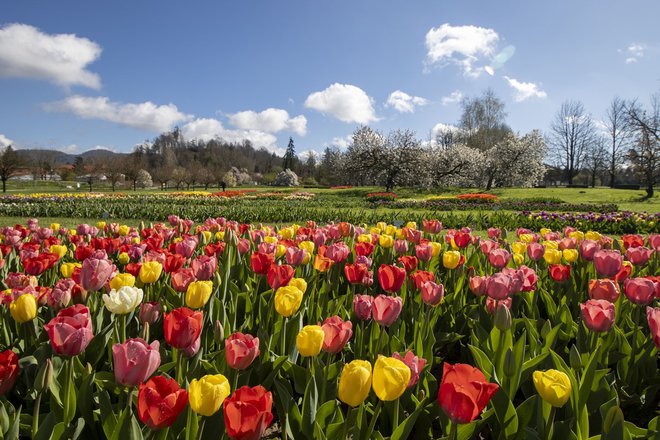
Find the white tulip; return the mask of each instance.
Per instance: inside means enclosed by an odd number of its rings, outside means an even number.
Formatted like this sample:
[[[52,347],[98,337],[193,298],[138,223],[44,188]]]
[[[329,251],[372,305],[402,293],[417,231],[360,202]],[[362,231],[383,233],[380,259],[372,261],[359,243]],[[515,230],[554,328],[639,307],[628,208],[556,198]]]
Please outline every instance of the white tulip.
[[[111,313],[118,314],[128,314],[137,308],[143,300],[143,291],[137,287],[124,286],[117,290],[112,289],[109,294],[104,294],[102,298],[106,307]]]

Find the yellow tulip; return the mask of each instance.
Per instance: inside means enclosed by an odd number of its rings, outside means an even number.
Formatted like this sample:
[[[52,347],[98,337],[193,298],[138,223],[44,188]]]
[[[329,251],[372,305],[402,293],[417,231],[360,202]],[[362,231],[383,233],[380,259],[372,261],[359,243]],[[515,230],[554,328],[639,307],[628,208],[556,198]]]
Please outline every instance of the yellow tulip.
[[[385,227],[385,232],[387,235],[394,236],[397,234],[398,229],[396,226],[392,225],[387,225],[386,229]]]
[[[417,230],[417,223],[413,221],[409,221],[411,222],[407,222],[405,226],[410,229]]]
[[[38,307],[37,302],[34,296],[30,294],[23,294],[11,302],[10,307],[10,314],[15,321],[19,323],[25,323],[33,320],[37,315],[37,309]]]
[[[315,248],[315,244],[311,241],[303,241],[297,245],[300,249],[304,249],[310,255],[314,253]]]
[[[583,238],[596,241],[600,241],[602,237],[603,236],[599,233],[594,231],[588,231]]]
[[[361,234],[357,237],[357,241],[360,243],[364,242],[371,243],[372,241],[372,236],[369,234]]]
[[[317,325],[307,325],[301,329],[296,338],[296,346],[301,356],[306,357],[317,356],[320,352],[322,348],[325,334],[321,326]]]
[[[287,285],[297,287],[303,294],[306,292],[307,286],[308,286],[306,281],[302,278],[292,278]]]
[[[203,239],[203,243],[206,244],[210,242],[213,235],[211,231],[205,230],[201,232]]]
[[[106,222],[104,221],[98,221],[96,225],[99,230],[104,230],[106,226]]]
[[[126,286],[130,287],[134,287],[135,283],[135,278],[132,274],[128,273],[120,273],[115,276],[109,283],[111,289],[118,290],[122,287]]]
[[[68,232],[68,234],[72,236],[76,236],[77,234],[77,230],[75,229],[69,229]]]
[[[150,261],[142,264],[141,269],[140,267],[139,277],[142,282],[146,284],[151,283],[155,283],[160,277],[162,273],[163,267],[160,262],[154,261]]]
[[[448,269],[454,269],[458,267],[460,262],[461,256],[460,252],[456,251],[447,251],[443,253],[442,259],[443,261],[443,266]]]
[[[283,240],[284,239],[291,239],[293,236],[294,235],[294,231],[292,227],[287,227],[289,228],[282,228],[279,232],[279,233]]]
[[[387,227],[388,226],[386,222],[380,221],[382,222],[377,222],[375,226],[381,231],[383,231],[380,233],[384,233],[386,231]]]
[[[571,231],[573,232],[569,233],[569,238],[574,238],[579,242],[580,242],[585,239],[585,233],[584,233],[581,231]]]
[[[59,223],[51,223],[50,225],[50,229],[51,229],[56,233],[58,232],[61,226]]]
[[[118,234],[121,236],[125,236],[129,234],[130,232],[130,227],[127,225],[120,225],[118,229]]]
[[[544,260],[545,260],[547,264],[561,264],[562,254],[563,256],[562,251],[558,250],[559,249],[546,248],[546,250],[544,254]]]
[[[263,238],[263,241],[270,244],[274,244],[278,242],[278,238],[274,236],[267,236]]]
[[[198,309],[205,306],[210,298],[213,288],[213,281],[195,281],[190,283],[186,291],[185,300],[187,306],[193,309]]]
[[[382,231],[380,228],[376,227],[372,227],[371,229],[370,227],[370,234],[374,234],[379,235],[383,232]]]
[[[524,261],[524,256],[525,255],[521,254],[514,253],[513,256],[514,264],[515,262],[516,266],[520,266]]]
[[[519,237],[520,241],[524,243],[530,243],[534,240],[534,236],[531,234],[521,234]]]
[[[558,408],[563,406],[569,400],[571,391],[571,385],[569,377],[564,373],[557,370],[552,369],[545,371],[535,371],[533,374],[533,381],[536,389],[541,398],[549,403],[553,406]]]
[[[130,257],[127,252],[122,252],[121,254],[120,252],[118,259],[119,263],[125,265],[129,263],[130,261]]]
[[[552,230],[548,228],[541,228],[539,232],[541,236],[545,236],[547,234],[552,232]]]
[[[279,258],[283,256],[286,252],[286,246],[279,244],[276,246],[275,257],[278,258]]]
[[[380,400],[385,401],[393,401],[400,397],[405,391],[409,382],[411,374],[410,368],[406,364],[399,360],[391,357],[380,356],[375,363],[373,371],[373,379],[372,386],[374,391]]]
[[[345,364],[340,377],[338,391],[338,398],[343,402],[353,407],[358,407],[368,397],[372,384],[372,366],[368,361],[362,360],[354,360],[349,363]]]
[[[215,235],[215,239],[218,241],[223,241],[224,239],[225,232],[223,231],[217,231]]]
[[[231,391],[229,383],[226,377],[220,373],[215,375],[206,375],[199,379],[193,379],[189,386],[189,403],[191,408],[195,413],[209,417],[216,413],[220,408],[224,400],[229,396]]]
[[[51,253],[58,255],[61,258],[65,256],[68,250],[67,246],[63,245],[51,245],[49,249]]]
[[[574,263],[578,258],[579,254],[577,250],[575,249],[564,249],[562,252],[563,257],[566,261],[568,263]]]
[[[379,238],[379,245],[384,248],[392,248],[394,245],[394,239],[392,236],[388,235],[380,235]]]
[[[546,248],[547,249],[553,249],[558,250],[558,242],[553,240],[548,240],[550,241],[544,241],[543,244]]]
[[[278,288],[275,294],[274,303],[277,313],[285,317],[289,317],[296,313],[302,301],[303,293],[300,289],[294,286],[289,285],[287,286],[283,286]]]
[[[433,257],[437,257],[440,253],[442,250],[442,243],[436,242],[430,242],[430,244],[432,247],[432,255]]]
[[[513,242],[511,246],[512,250],[514,254],[524,254],[526,251],[527,245],[523,242]]]
[[[403,229],[397,229],[394,235],[398,239],[405,239],[406,237],[404,232]]]
[[[63,278],[71,278],[76,267],[82,267],[81,263],[68,262],[67,263],[63,263],[60,267],[60,272]]]

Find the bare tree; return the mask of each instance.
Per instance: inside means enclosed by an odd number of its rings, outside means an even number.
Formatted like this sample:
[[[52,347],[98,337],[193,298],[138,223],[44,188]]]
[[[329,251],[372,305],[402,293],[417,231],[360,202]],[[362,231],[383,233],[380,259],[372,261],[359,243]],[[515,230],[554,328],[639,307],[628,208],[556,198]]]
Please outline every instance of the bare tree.
[[[630,128],[625,101],[616,96],[611,102],[606,112],[606,119],[604,122],[609,140],[609,159],[608,170],[610,179],[609,183],[610,187],[614,188],[616,181],[616,175],[619,167],[630,144],[631,136]]]
[[[2,185],[3,193],[6,192],[6,183],[9,178],[16,174],[20,166],[21,162],[19,157],[10,144],[0,154],[0,180],[2,181]]]
[[[595,188],[596,177],[608,168],[608,161],[612,158],[608,158],[609,154],[607,146],[609,140],[601,136],[597,136],[590,144],[588,148],[584,163],[585,169],[589,171],[591,182],[591,186]]]
[[[478,97],[466,97],[461,101],[462,113],[459,124],[460,132],[462,139],[461,141],[471,148],[476,148],[483,151],[487,150],[496,144],[509,134],[511,130],[506,123],[505,103],[497,97],[492,89],[487,89]]]
[[[640,104],[635,101],[631,102],[627,107],[628,117],[628,121],[635,136],[635,140],[628,154],[628,158],[632,165],[634,170],[646,188],[647,198],[654,196],[654,185],[660,182],[660,92],[651,96],[651,105],[649,109],[643,108]]]
[[[591,117],[585,110],[583,104],[579,101],[565,101],[557,112],[551,125],[550,142],[556,163],[564,170],[568,185],[573,184],[573,179],[580,171],[584,161],[590,144],[593,140],[595,135],[595,127]]]

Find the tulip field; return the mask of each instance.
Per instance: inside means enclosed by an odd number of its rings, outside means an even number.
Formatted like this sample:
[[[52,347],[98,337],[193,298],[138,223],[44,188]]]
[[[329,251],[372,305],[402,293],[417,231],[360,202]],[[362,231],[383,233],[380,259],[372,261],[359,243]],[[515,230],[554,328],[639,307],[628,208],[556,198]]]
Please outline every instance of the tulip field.
[[[42,224],[35,218],[0,230],[0,439],[341,439],[660,439],[660,372],[657,365],[660,342],[660,240],[654,214],[634,214],[618,223],[637,230],[589,227],[617,220],[532,222],[527,212],[518,227],[492,225],[480,231],[423,217],[411,222],[306,221],[266,224],[216,217],[188,219],[169,214],[166,221],[132,226],[105,221],[78,225]],[[4,208],[37,212],[86,206],[93,210],[122,209],[122,198],[58,205],[34,198],[27,204]],[[189,208],[203,214],[207,201],[192,202]]]

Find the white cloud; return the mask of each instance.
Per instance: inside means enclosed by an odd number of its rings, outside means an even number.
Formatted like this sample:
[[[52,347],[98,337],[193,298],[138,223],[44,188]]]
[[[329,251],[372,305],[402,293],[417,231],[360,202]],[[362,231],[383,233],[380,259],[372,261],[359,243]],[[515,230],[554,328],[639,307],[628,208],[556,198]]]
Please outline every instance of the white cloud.
[[[286,110],[273,108],[270,108],[258,113],[252,110],[244,111],[229,115],[229,123],[238,128],[249,130],[256,130],[271,133],[276,133],[284,130],[293,132],[301,136],[305,135],[307,131],[307,120],[305,116],[301,115],[291,118]]]
[[[330,142],[326,142],[322,145],[325,147],[337,147],[341,149],[344,149],[348,147],[352,142],[352,135],[351,134],[341,137],[334,137]]]
[[[539,88],[537,84],[530,82],[521,82],[508,76],[504,76],[509,85],[515,90],[514,95],[514,100],[517,102],[522,102],[528,99],[535,98],[544,99],[547,97],[547,93]]]
[[[423,106],[428,104],[428,100],[422,97],[408,95],[408,94],[400,90],[396,90],[390,94],[386,103],[386,106],[395,108],[398,112],[405,113],[414,113],[416,106]]]
[[[461,129],[455,125],[440,123],[438,123],[431,129],[430,134],[430,141],[424,141],[423,144],[425,146],[438,146],[437,137],[440,133],[444,134],[448,133],[456,135],[456,134],[460,133]]]
[[[48,80],[65,87],[79,85],[95,89],[101,88],[101,81],[98,75],[87,70],[87,66],[92,63],[100,56],[102,49],[98,44],[86,38],[79,37],[74,34],[47,34],[32,26],[14,23],[0,28],[0,76]]]
[[[79,148],[77,144],[71,144],[64,147],[57,148],[57,150],[61,151],[65,153],[72,154],[79,152]]]
[[[479,76],[484,69],[480,67],[475,67],[475,63],[479,62],[480,57],[489,57],[493,55],[500,37],[495,30],[474,26],[453,26],[446,23],[437,28],[432,28],[426,35],[427,58],[426,62],[428,66],[437,64],[441,65],[452,64],[458,65],[466,76]]]
[[[212,139],[221,139],[227,142],[239,143],[245,140],[249,140],[255,148],[264,147],[277,154],[283,154],[285,149],[276,146],[277,138],[272,134],[257,130],[233,130],[225,128],[220,120],[209,118],[200,118],[189,122],[182,127],[182,133],[185,139],[199,139],[204,141],[208,141]]]
[[[89,97],[77,95],[73,95],[61,101],[47,104],[43,107],[49,111],[68,112],[85,119],[98,119],[149,131],[162,132],[169,130],[172,126],[180,122],[190,120],[191,116],[180,112],[174,104],[157,105],[149,101],[141,103],[124,103],[112,102],[106,97]]]
[[[626,49],[622,50],[620,48],[619,53],[623,53],[626,56],[625,61],[626,64],[630,64],[638,62],[644,56],[646,48],[647,48],[645,44],[639,43],[631,43]]]
[[[463,93],[459,90],[454,90],[450,95],[446,96],[441,99],[441,102],[443,106],[448,106],[448,105],[460,102],[463,98]]]
[[[13,141],[4,135],[2,134],[0,134],[0,148],[3,148],[13,144]]]
[[[344,122],[351,123],[366,124],[378,119],[375,115],[373,104],[373,100],[361,89],[353,85],[334,83],[324,90],[312,93],[307,98],[305,102],[305,107],[313,109],[323,113],[327,113]]]

